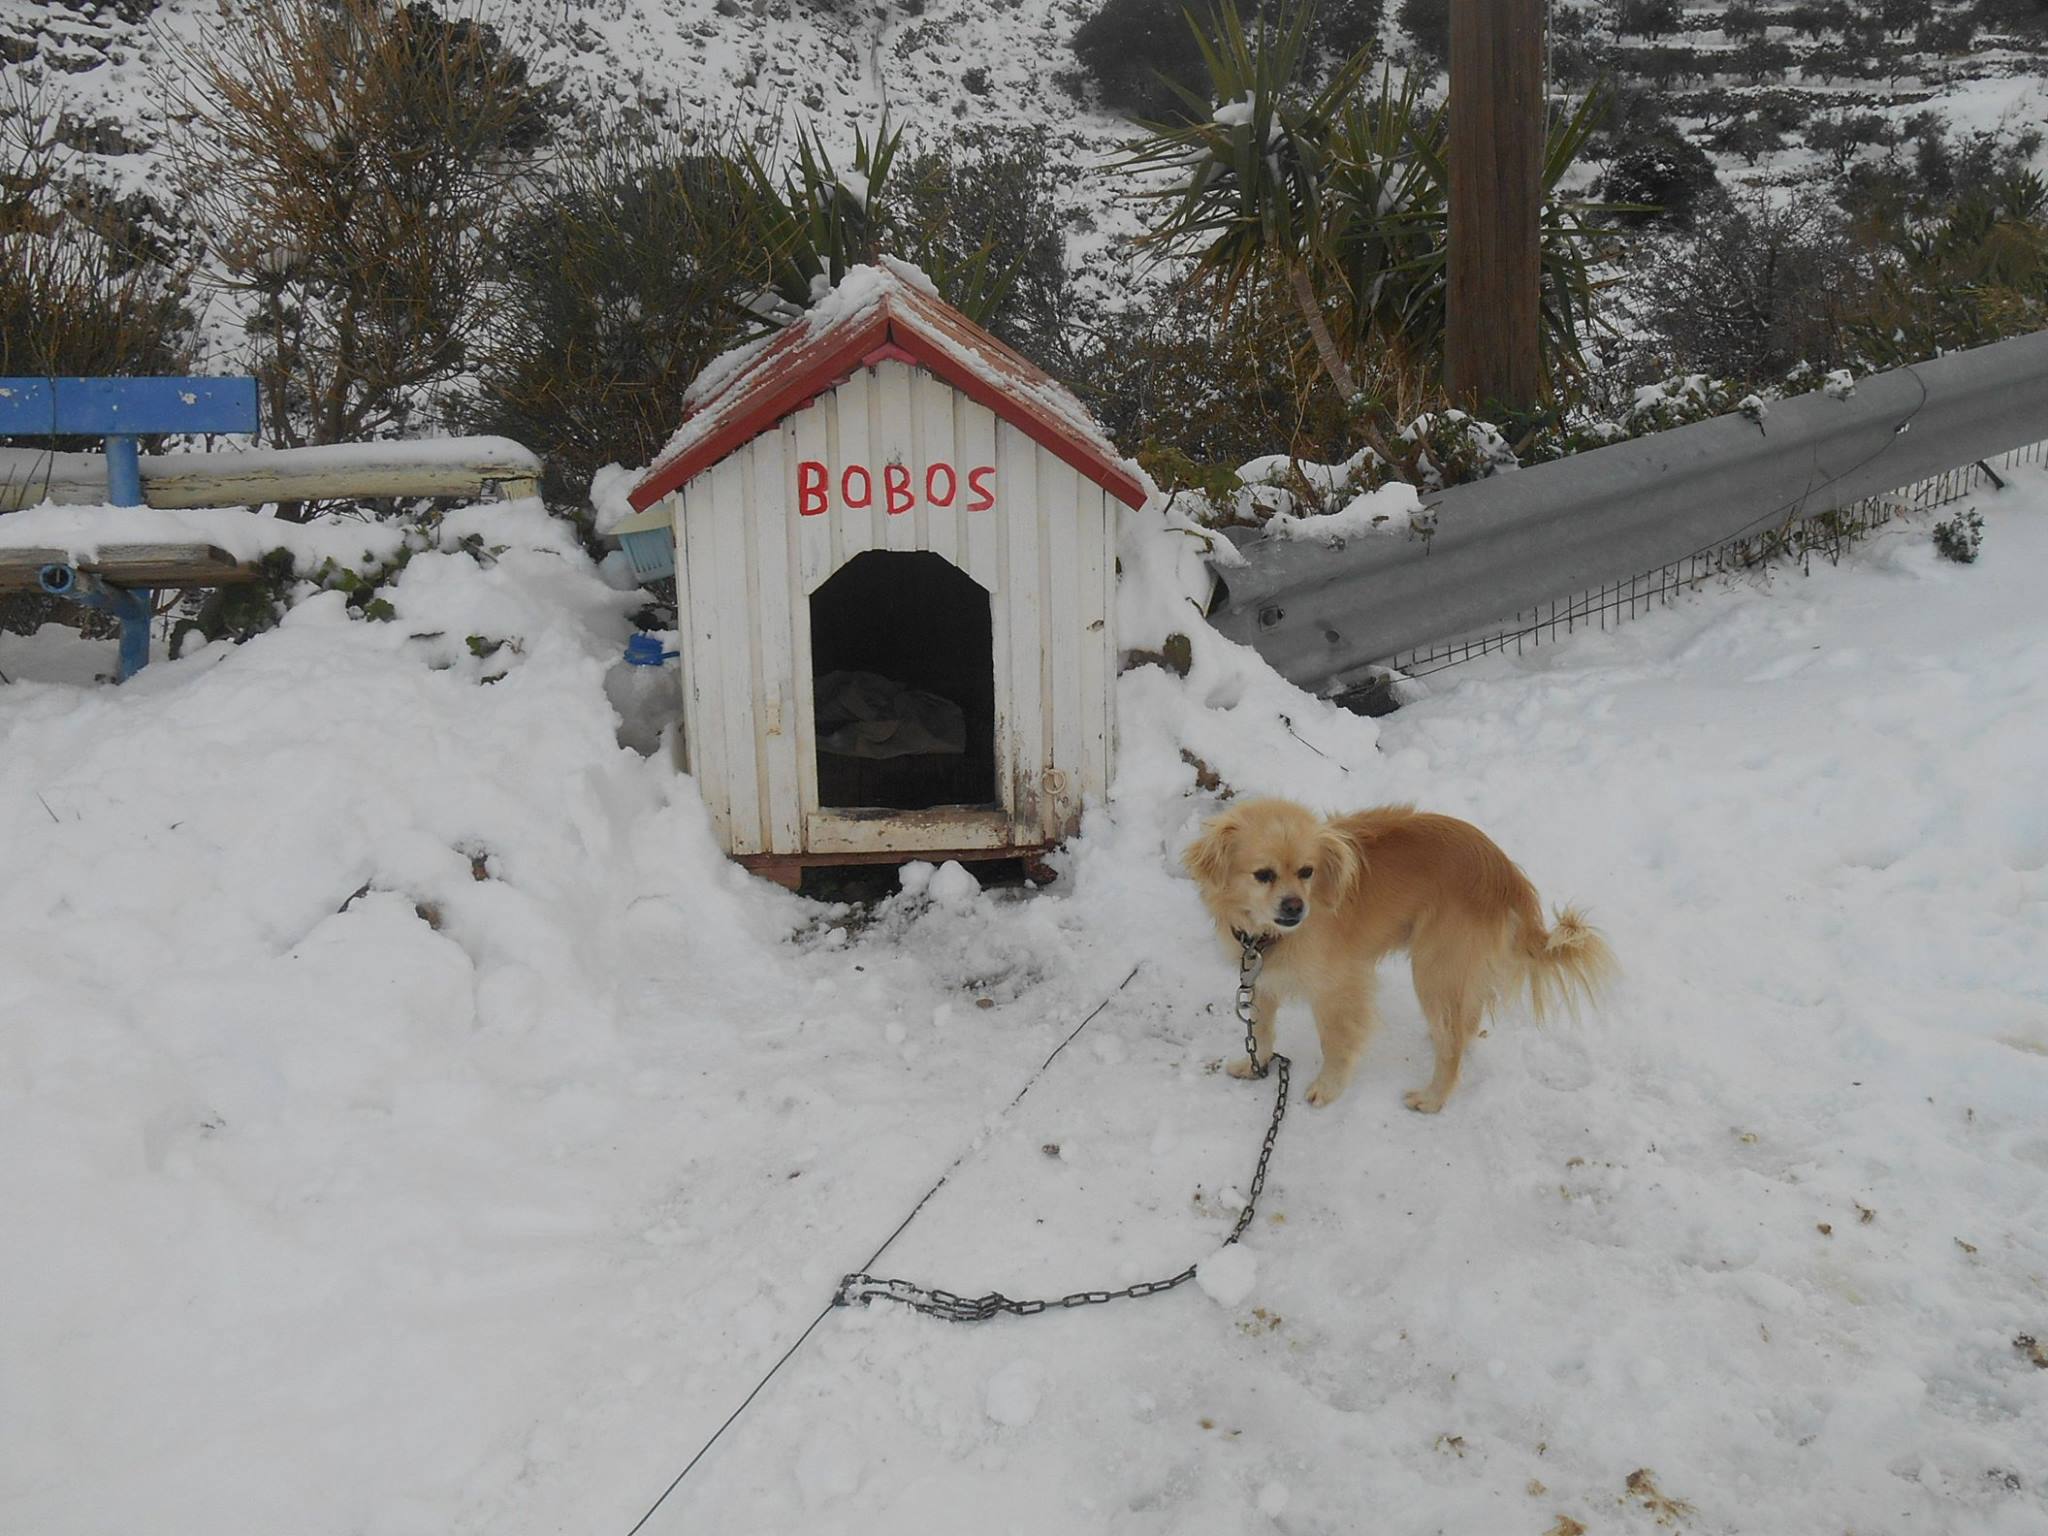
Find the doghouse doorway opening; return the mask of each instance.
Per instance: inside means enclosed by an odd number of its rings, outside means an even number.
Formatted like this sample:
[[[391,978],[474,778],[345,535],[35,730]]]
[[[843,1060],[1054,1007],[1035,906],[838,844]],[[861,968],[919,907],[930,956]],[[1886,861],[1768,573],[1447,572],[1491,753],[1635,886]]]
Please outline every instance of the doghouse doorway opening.
[[[810,597],[814,716],[816,721],[819,803],[823,807],[909,809],[995,805],[994,666],[989,593],[943,557],[927,552],[866,551],[854,557]]]

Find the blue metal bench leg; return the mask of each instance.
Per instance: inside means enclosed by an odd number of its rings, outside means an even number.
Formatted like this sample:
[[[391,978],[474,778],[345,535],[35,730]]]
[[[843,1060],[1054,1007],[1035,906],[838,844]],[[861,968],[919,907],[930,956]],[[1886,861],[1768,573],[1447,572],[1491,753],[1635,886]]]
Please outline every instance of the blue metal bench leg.
[[[148,664],[153,597],[152,591],[109,587],[105,589],[108,609],[120,620],[120,630],[117,680],[124,682]]]
[[[131,589],[107,585],[91,574],[80,573],[67,564],[54,564],[44,567],[38,576],[42,591],[114,615],[120,623],[120,631],[117,679],[123,682],[147,665],[149,657],[149,631],[153,606],[153,593],[146,589]]]
[[[152,594],[146,590],[131,590],[104,587],[105,608],[118,618],[121,625],[117,679],[124,682],[148,664]],[[117,506],[140,506],[144,504],[140,480],[138,445],[133,436],[113,435],[106,439],[110,502]]]

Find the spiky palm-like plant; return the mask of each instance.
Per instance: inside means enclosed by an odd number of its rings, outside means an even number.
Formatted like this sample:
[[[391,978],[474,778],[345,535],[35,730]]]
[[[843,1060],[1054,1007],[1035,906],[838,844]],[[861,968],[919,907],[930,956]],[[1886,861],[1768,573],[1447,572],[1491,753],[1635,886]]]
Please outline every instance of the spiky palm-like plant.
[[[1333,176],[1337,128],[1348,100],[1370,64],[1370,50],[1362,49],[1334,71],[1322,88],[1303,102],[1293,89],[1306,57],[1311,4],[1294,5],[1276,24],[1263,15],[1249,36],[1232,0],[1222,0],[1206,29],[1191,18],[1210,80],[1210,101],[1176,84],[1175,90],[1198,116],[1185,124],[1147,124],[1148,134],[1120,164],[1135,173],[1169,172],[1172,181],[1144,193],[1163,210],[1140,242],[1164,253],[1192,254],[1191,279],[1212,284],[1227,307],[1249,282],[1277,271],[1295,300],[1325,373],[1346,401],[1359,393],[1355,375],[1328,323],[1323,292],[1342,285],[1327,203]]]
[[[1252,278],[1281,276],[1312,338],[1322,370],[1346,402],[1359,403],[1357,359],[1369,353],[1387,362],[1381,373],[1409,379],[1434,370],[1444,333],[1448,238],[1448,108],[1424,100],[1425,77],[1382,74],[1377,95],[1362,95],[1370,51],[1354,54],[1315,95],[1303,100],[1295,84],[1305,57],[1308,5],[1297,6],[1275,23],[1262,18],[1249,35],[1231,0],[1222,0],[1205,27],[1192,19],[1209,76],[1209,99],[1179,91],[1204,120],[1178,125],[1154,124],[1121,164],[1166,178],[1145,194],[1160,210],[1142,241],[1161,252],[1191,256],[1191,280],[1209,283],[1228,307]],[[1552,385],[1583,366],[1582,348],[1596,290],[1586,206],[1566,200],[1559,189],[1597,120],[1599,105],[1590,98],[1551,126],[1543,164],[1542,258],[1545,372]],[[1391,459],[1369,420],[1362,420],[1368,443]]]
[[[996,264],[990,242],[966,253],[949,250],[930,230],[919,226],[899,208],[894,173],[902,143],[902,128],[892,128],[885,110],[871,136],[856,128],[852,165],[839,169],[818,132],[807,126],[798,129],[795,164],[778,179],[744,143],[738,166],[752,233],[769,257],[772,276],[766,309],[770,319],[789,318],[816,303],[842,281],[849,270],[889,254],[916,262],[948,301],[976,322],[984,322],[1001,303],[1016,277],[1017,267]]]
[[[1387,74],[1376,99],[1352,105],[1340,122],[1327,205],[1333,220],[1328,242],[1345,282],[1347,302],[1339,337],[1348,348],[1380,347],[1403,366],[1433,364],[1440,354],[1447,315],[1448,199],[1448,106],[1423,102],[1420,77],[1411,75],[1398,84]],[[1540,231],[1542,354],[1545,382],[1551,389],[1582,368],[1585,332],[1596,323],[1593,304],[1602,282],[1593,271],[1598,233],[1586,220],[1595,207],[1566,198],[1559,190],[1598,120],[1601,102],[1590,95],[1574,111],[1551,122],[1542,163],[1543,193]]]

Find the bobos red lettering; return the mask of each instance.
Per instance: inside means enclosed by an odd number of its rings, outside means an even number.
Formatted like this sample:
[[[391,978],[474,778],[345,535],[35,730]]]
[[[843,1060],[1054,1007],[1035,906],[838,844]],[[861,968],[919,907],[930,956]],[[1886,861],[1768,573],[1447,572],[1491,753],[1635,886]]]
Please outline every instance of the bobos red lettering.
[[[822,515],[827,509],[829,497],[826,486],[828,476],[825,464],[818,461],[801,461],[798,466],[798,508],[800,516]]]
[[[910,489],[910,471],[900,463],[890,463],[884,467],[884,481],[887,514],[894,516],[908,512],[914,504],[915,499]]]
[[[797,465],[797,510],[802,517],[820,516],[832,509],[832,478],[828,466],[820,460],[801,460]],[[882,490],[886,512],[894,517],[915,509],[918,498],[912,471],[902,463],[892,462],[882,466]],[[862,464],[849,464],[841,471],[838,484],[839,505],[847,509],[864,509],[874,504],[876,490],[873,470]],[[923,486],[924,499],[929,505],[942,508],[954,505],[960,490],[961,472],[948,462],[936,461],[928,465]],[[970,512],[988,511],[996,504],[995,465],[981,465],[964,471],[971,497],[965,509]]]

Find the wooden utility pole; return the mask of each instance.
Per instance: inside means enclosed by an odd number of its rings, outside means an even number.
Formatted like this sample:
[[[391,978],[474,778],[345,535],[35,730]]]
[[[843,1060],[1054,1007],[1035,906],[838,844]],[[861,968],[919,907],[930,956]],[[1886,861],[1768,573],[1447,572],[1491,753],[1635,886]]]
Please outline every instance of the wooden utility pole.
[[[1543,89],[1544,0],[1450,0],[1449,201],[1445,383],[1452,396],[1471,408],[1492,405],[1524,410],[1540,398],[1540,231],[1542,159],[1546,128]]]

